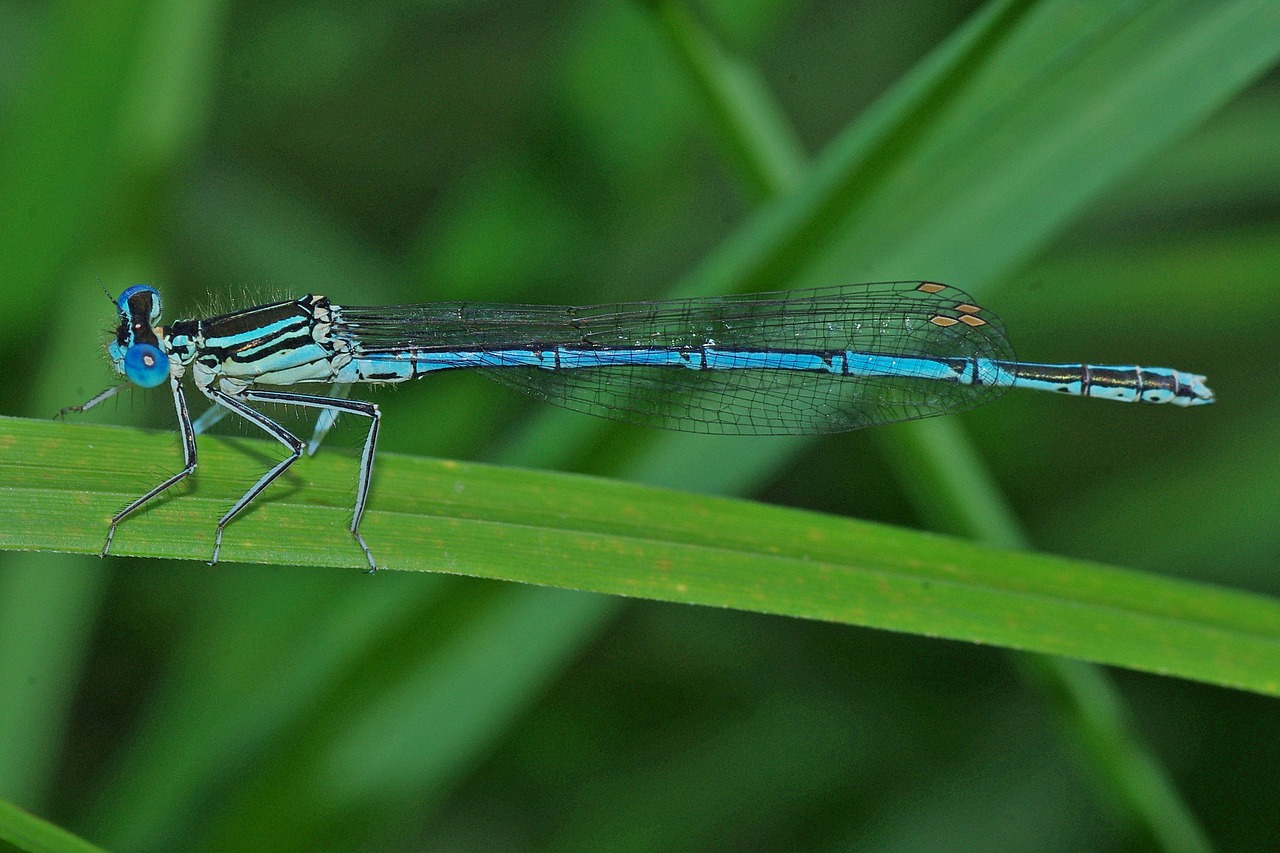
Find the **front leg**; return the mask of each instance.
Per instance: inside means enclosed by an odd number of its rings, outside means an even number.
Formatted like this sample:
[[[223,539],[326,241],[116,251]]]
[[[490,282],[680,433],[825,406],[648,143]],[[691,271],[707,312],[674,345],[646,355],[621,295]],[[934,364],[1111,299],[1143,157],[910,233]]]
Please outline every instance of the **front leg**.
[[[118,393],[131,384],[126,382],[106,389],[84,403],[66,407],[58,411],[52,418],[56,420],[64,419],[68,413],[81,413],[89,410]]]
[[[197,462],[195,435],[179,377],[170,377],[170,383],[176,409],[184,457],[184,465],[183,469],[129,504],[113,516],[101,555],[107,557],[116,528],[121,521],[175,484],[186,478],[196,468]],[[71,410],[83,411],[115,393],[117,388],[101,394],[80,407],[71,407]]]

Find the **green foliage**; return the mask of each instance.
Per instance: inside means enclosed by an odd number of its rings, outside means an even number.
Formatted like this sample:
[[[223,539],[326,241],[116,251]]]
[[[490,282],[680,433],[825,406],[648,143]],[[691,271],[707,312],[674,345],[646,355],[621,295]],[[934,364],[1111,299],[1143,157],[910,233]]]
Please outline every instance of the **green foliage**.
[[[5,801],[0,801],[0,840],[19,850],[41,851],[41,853],[95,853],[99,848]]]
[[[164,290],[169,317],[301,291],[362,303],[468,298],[577,302],[891,278],[935,278],[966,287],[1003,316],[1021,356],[1166,364],[1209,374],[1222,402],[1203,412],[1171,412],[1024,395],[956,419],[816,442],[711,440],[630,430],[534,408],[463,376],[382,395],[385,457],[366,534],[384,559],[418,567],[832,619],[1075,655],[1275,693],[1275,603],[1221,585],[1276,595],[1274,312],[1280,94],[1266,74],[1280,49],[1280,10],[1271,2],[1089,4],[1052,0],[970,7],[736,2],[493,6],[465,3],[56,2],[0,5],[0,282],[5,414],[45,417],[109,384],[100,349],[113,312],[101,293],[146,280]],[[224,565],[203,567],[213,517],[271,455],[254,437],[201,440],[202,464],[189,490],[120,528],[120,551],[179,561],[6,552],[0,583],[0,795],[112,849],[908,848],[1204,849],[1195,818],[1223,848],[1263,848],[1280,832],[1271,801],[1278,744],[1273,699],[1147,676],[1121,675],[1119,699],[1087,668],[1038,669],[1057,714],[982,648],[800,620],[432,574],[318,569],[360,562],[342,528],[353,466],[338,440],[228,532]],[[4,420],[5,545],[96,552],[111,508],[173,467],[173,440],[154,433]],[[160,394],[133,394],[85,419],[169,427],[173,413]],[[426,454],[557,467],[680,488],[680,494],[604,481],[424,460]],[[1011,547],[1026,544],[1013,517],[1025,518],[1031,544],[1064,558],[988,549],[903,529],[931,526]],[[741,492],[826,516],[690,495]],[[1122,736],[1135,723],[1155,759]],[[234,560],[283,559],[294,566],[237,565]]]
[[[998,551],[945,537],[781,508],[590,478],[386,455],[379,469],[382,496],[370,509],[366,532],[382,564],[400,570],[431,571],[885,628],[1070,656],[1280,694],[1280,604],[1270,599],[1036,554]],[[1,466],[9,521],[0,533],[0,548],[97,553],[112,509],[146,487],[147,478],[119,471],[145,471],[155,460],[173,455],[169,437],[107,427],[62,428],[52,424],[0,418],[0,442],[11,462]],[[363,557],[342,524],[355,461],[331,457],[307,462],[290,489],[248,516],[224,545],[224,558],[246,562],[363,568]],[[241,448],[208,438],[201,456],[210,474],[195,494],[168,501],[118,533],[112,547],[123,555],[196,559],[211,552],[210,519],[238,490],[235,475],[271,452],[265,441]]]

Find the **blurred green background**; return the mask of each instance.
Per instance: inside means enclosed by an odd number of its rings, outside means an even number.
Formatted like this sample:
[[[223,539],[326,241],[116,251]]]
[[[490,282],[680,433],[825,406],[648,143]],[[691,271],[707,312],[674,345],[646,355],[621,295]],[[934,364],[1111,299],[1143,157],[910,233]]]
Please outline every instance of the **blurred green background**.
[[[1278,595],[1276,314],[1280,311],[1280,83],[1264,50],[1280,33],[1265,4],[1130,4],[1119,14],[1089,3],[697,2],[226,2],[220,0],[0,1],[0,279],[4,413],[44,417],[111,384],[103,349],[114,312],[103,294],[145,281],[163,290],[169,319],[311,291],[358,304],[460,299],[572,303],[651,298],[725,281],[768,289],[881,278],[932,278],[970,289],[1004,318],[1019,354],[1027,359],[1168,365],[1209,374],[1220,404],[1188,413],[1019,394],[952,420],[969,435],[1034,548]],[[999,651],[881,632],[440,576],[149,561],[0,553],[0,795],[113,849],[575,849],[1146,850],[1152,843],[1071,736],[1049,694],[1029,688]],[[673,438],[548,412],[470,376],[448,376],[378,395],[387,450],[608,473],[918,527],[948,529],[890,450],[897,428],[803,442]],[[1113,672],[1128,721],[1221,849],[1261,849],[1280,836],[1274,801],[1280,730],[1275,700],[1147,675]],[[775,168],[754,169],[682,54],[681,32],[718,42],[763,106]],[[838,146],[865,147],[829,215],[758,264],[746,261],[805,190],[805,159],[839,163]],[[1264,47],[1219,55],[1192,87],[1143,94],[1151,116],[1123,126],[1125,87],[1225,38],[1230,26],[1252,28]],[[134,392],[86,417],[170,429],[173,413],[163,394]],[[949,62],[926,97],[911,101],[911,82]],[[351,452],[359,433],[338,428],[325,452]],[[1035,132],[1069,115],[1059,137]],[[905,110],[884,130],[885,103]]]

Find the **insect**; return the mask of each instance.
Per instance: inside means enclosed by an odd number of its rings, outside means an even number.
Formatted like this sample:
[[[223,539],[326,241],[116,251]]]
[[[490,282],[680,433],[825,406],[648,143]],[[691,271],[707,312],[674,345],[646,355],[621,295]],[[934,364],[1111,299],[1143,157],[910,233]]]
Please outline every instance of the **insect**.
[[[265,472],[217,522],[211,564],[217,562],[225,527],[309,448],[299,438],[252,406],[256,403],[280,403],[320,410],[311,452],[341,413],[368,418],[350,529],[373,571],[378,566],[359,529],[368,499],[380,421],[378,406],[344,396],[350,385],[404,382],[444,370],[472,369],[549,403],[608,418],[695,432],[752,435],[837,432],[958,411],[984,403],[1013,387],[1132,402],[1194,406],[1214,402],[1203,376],[1165,368],[1016,362],[999,319],[958,288],[911,280],[748,295],[571,307],[444,302],[384,307],[343,307],[314,294],[217,316],[162,324],[160,292],[148,285],[132,285],[115,300],[120,322],[109,351],[116,371],[128,380],[67,411],[88,410],[131,384],[150,389],[168,383],[176,409],[184,467],[112,516],[102,554],[107,555],[118,524],[196,469],[196,434],[225,414],[236,414],[284,445],[290,454]],[[214,406],[193,424],[181,382],[186,375]],[[288,390],[307,383],[334,386],[328,396]]]

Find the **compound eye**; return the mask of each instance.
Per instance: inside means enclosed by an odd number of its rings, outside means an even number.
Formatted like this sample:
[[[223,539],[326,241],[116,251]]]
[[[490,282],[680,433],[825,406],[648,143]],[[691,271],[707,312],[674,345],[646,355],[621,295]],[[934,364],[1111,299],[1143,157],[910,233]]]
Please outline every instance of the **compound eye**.
[[[156,289],[148,285],[133,285],[125,290],[116,301],[119,312],[122,317],[129,317],[132,313],[129,301],[142,293],[150,296],[149,320],[154,323],[160,319],[162,307],[160,294]]]
[[[159,348],[149,344],[137,343],[129,347],[124,356],[124,371],[129,380],[141,387],[150,388],[160,385],[169,377],[169,362]]]

